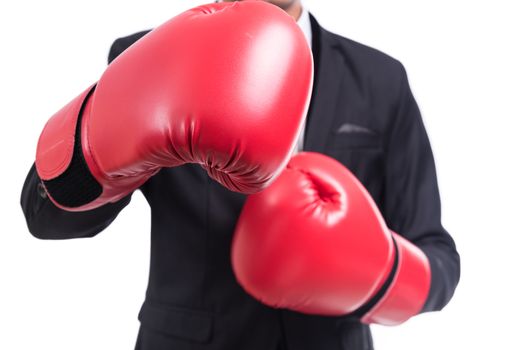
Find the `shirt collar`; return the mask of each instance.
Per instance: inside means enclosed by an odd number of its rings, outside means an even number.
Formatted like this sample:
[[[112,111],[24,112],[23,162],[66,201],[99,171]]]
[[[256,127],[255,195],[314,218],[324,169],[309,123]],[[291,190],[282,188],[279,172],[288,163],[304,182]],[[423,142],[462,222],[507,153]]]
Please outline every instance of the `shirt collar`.
[[[310,48],[312,47],[312,31],[310,18],[309,13],[306,8],[302,5],[302,10],[300,15],[297,21],[297,24],[301,29],[305,36]]]

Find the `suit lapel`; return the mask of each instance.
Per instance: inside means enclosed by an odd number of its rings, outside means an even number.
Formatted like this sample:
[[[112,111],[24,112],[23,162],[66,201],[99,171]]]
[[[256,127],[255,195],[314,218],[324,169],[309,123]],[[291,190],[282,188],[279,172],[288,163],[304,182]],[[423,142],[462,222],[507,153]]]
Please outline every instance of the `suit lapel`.
[[[315,74],[312,98],[309,110],[308,111],[304,150],[320,152],[324,151],[325,146],[329,135],[329,131],[336,113],[336,106],[340,92],[340,85],[342,80],[343,66],[342,57],[335,50],[328,34],[324,29],[320,27],[317,21],[311,16],[312,29],[313,33],[313,54],[315,62]]]

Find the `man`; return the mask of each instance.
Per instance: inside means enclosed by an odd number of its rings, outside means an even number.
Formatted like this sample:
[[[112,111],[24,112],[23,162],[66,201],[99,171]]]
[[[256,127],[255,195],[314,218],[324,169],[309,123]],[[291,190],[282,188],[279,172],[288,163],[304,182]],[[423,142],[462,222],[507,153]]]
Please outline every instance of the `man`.
[[[229,191],[209,178],[199,165],[189,165],[173,168],[164,168],[140,187],[151,207],[152,219],[150,276],[146,299],[139,315],[141,323],[136,350],[188,349],[223,350],[239,349],[262,350],[373,349],[370,328],[353,315],[330,317],[310,315],[267,307],[249,296],[237,283],[230,262],[231,240],[237,219],[245,201],[244,195]],[[421,312],[440,310],[448,303],[459,280],[459,257],[452,239],[440,224],[440,203],[433,158],[418,108],[411,93],[404,68],[399,62],[378,51],[326,31],[302,7],[300,0],[271,1],[294,17],[311,45],[315,67],[313,94],[306,124],[296,149],[323,153],[336,159],[352,171],[365,186],[377,204],[389,227],[412,242],[425,253],[431,265],[431,289]],[[53,239],[92,237],[108,226],[131,199],[130,194],[118,202],[83,212],[70,212],[59,209],[48,200],[33,166],[24,185],[21,202],[30,232],[38,238]],[[115,41],[108,56],[110,62],[148,32],[141,32]]]

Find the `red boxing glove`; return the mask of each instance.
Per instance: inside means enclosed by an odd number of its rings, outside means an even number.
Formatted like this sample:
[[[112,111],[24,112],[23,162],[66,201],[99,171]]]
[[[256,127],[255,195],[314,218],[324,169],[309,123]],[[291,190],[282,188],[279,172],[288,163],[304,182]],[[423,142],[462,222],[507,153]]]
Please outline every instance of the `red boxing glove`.
[[[39,139],[36,157],[36,169],[55,205],[68,210],[88,210],[120,199],[141,185],[163,167],[174,167],[188,162],[201,164],[213,178],[231,190],[251,194],[266,187],[283,168],[290,157],[308,106],[312,83],[312,57],[304,36],[292,18],[274,5],[256,1],[204,5],[185,12],[152,31],[119,56],[105,71],[97,84],[80,95],[52,117],[46,125]]]
[[[267,189],[248,198],[237,224],[232,249],[232,263],[237,279],[247,292],[264,303],[274,307],[285,308],[309,314],[342,315],[353,313],[363,322],[396,325],[421,311],[429,292],[430,282],[430,266],[427,258],[421,250],[405,239],[389,230],[371,197],[362,185],[348,169],[329,157],[313,153],[302,153],[292,158],[286,169]]]

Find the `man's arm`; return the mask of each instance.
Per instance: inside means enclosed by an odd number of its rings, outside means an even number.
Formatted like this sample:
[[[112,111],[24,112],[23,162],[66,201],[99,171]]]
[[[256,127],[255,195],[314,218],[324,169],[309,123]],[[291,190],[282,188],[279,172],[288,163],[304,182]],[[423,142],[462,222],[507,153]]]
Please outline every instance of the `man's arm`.
[[[108,64],[109,64],[124,51],[130,46],[152,30],[146,30],[142,31],[120,38],[116,39],[111,46],[109,51],[108,58]]]
[[[119,213],[131,200],[131,195],[127,196],[115,203],[110,203],[99,208],[93,210],[81,212],[71,212],[63,210],[55,206],[47,197],[40,179],[33,164],[27,176],[22,190],[21,199],[21,205],[29,231],[36,237],[42,239],[66,239],[92,237],[104,230],[116,217]],[[108,57],[108,63],[110,63],[128,47],[139,39],[149,31],[144,31],[126,37],[115,40],[110,49]]]
[[[460,258],[453,239],[443,227],[441,223],[441,206],[434,161],[428,137],[425,130],[419,109],[410,89],[405,70],[401,66],[402,74],[399,103],[397,109],[396,118],[393,123],[389,140],[386,168],[386,194],[384,212],[384,216],[388,225],[393,231],[398,232],[420,248],[429,259],[431,268],[431,286],[429,295],[422,312],[441,310],[449,301],[453,295],[460,276]]]
[[[116,217],[119,213],[130,201],[131,195],[127,196],[115,203],[110,203],[93,210],[82,212],[71,212],[63,210],[55,206],[47,197],[44,190],[41,186],[41,182],[33,165],[28,174],[23,187],[21,197],[21,205],[30,232],[36,237],[42,239],[64,239],[93,237],[107,227]]]

